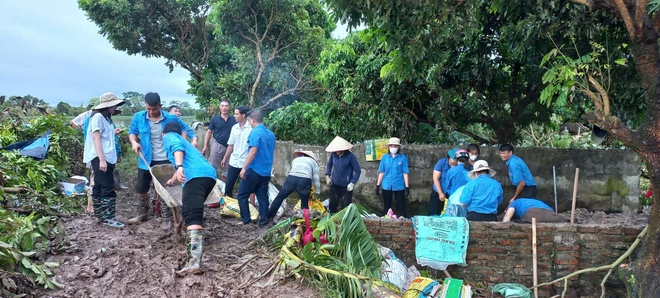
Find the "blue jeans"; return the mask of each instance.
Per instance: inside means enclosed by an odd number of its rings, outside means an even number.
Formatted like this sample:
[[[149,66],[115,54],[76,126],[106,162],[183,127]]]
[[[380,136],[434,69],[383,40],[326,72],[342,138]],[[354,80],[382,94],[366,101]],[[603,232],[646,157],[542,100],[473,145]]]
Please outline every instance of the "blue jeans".
[[[249,197],[251,193],[255,193],[257,200],[259,203],[259,224],[266,224],[268,216],[268,209],[269,205],[268,196],[268,185],[271,178],[270,176],[261,176],[251,169],[247,169],[245,173],[245,179],[242,179],[239,185],[237,196],[237,199],[239,204],[241,219],[245,225],[251,221],[249,209]]]
[[[311,190],[312,180],[309,178],[305,178],[293,176],[288,175],[280,191],[270,206],[268,214],[268,218],[274,218],[284,199],[289,196],[292,192],[296,191],[300,197],[301,205],[301,209],[308,209],[308,202],[311,194]]]

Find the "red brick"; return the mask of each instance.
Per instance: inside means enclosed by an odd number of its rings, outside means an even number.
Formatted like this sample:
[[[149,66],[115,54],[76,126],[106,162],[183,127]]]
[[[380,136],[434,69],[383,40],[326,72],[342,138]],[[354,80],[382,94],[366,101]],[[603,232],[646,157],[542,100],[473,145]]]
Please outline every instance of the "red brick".
[[[400,243],[405,243],[410,242],[415,240],[413,238],[399,235],[397,236],[392,236],[392,241]]]
[[[402,225],[403,227],[412,228],[412,221],[403,221],[403,225]]]
[[[614,228],[607,228],[601,229],[601,233],[603,234],[614,235],[622,235],[623,233],[622,229],[620,228],[616,228],[612,227]]]
[[[413,243],[407,243],[404,248],[407,250],[414,250],[415,246],[415,244]]]
[[[579,250],[579,246],[575,245],[576,246],[572,246],[558,245],[556,249],[558,251],[575,251]]]
[[[583,233],[598,233],[600,229],[595,227],[579,226],[578,228],[578,232]]]
[[[512,239],[531,239],[531,233],[527,234],[528,233],[514,233],[516,234],[511,234],[510,237]]]
[[[470,253],[484,253],[486,251],[484,247],[476,246],[468,246],[467,252]]]
[[[498,241],[498,244],[504,246],[512,246],[520,244],[511,240],[506,239],[508,240],[502,240]]]
[[[387,228],[389,229],[382,229],[380,230],[380,234],[385,235],[395,235],[399,234],[399,230],[397,229],[391,229]]]
[[[623,230],[626,235],[637,235],[642,232],[640,231],[642,230],[632,228],[627,228]]]
[[[380,233],[380,229],[379,231],[378,227],[367,226],[367,229],[369,233],[373,235],[374,234],[378,234]]]
[[[488,237],[488,234],[482,233],[470,233],[469,237],[471,238],[469,239],[483,239]]]
[[[481,254],[477,256],[477,259],[486,260],[488,260],[493,261],[497,259],[497,257],[493,255],[483,254]]]
[[[505,249],[500,248],[496,247],[492,247],[486,250],[489,253],[497,253],[502,254],[507,253],[507,250]]]

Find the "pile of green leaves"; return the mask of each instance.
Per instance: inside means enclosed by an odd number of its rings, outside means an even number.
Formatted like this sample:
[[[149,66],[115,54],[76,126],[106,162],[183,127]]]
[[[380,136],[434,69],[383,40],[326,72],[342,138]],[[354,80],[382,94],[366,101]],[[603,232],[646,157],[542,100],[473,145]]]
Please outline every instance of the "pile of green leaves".
[[[51,247],[57,246],[62,240],[64,228],[57,216],[64,216],[80,209],[85,198],[77,197],[62,197],[58,183],[63,181],[74,171],[76,166],[84,168],[81,161],[73,160],[72,157],[81,158],[83,149],[81,133],[70,128],[65,117],[47,115],[38,117],[27,122],[17,114],[5,113],[0,120],[0,148],[15,143],[38,137],[50,131],[50,141],[49,150],[45,159],[38,160],[20,155],[18,151],[8,151],[0,150],[0,169],[2,176],[0,180],[0,255],[0,296],[7,297],[9,293],[16,294],[25,293],[24,281],[28,281],[28,288],[36,285],[53,288],[60,286],[50,278],[53,274],[48,268],[57,265],[42,262]]]
[[[324,289],[328,297],[368,297],[372,289],[372,284],[380,282],[382,259],[375,241],[366,228],[361,216],[363,208],[352,204],[335,215],[328,215],[317,221],[312,220],[311,227],[315,227],[314,236],[316,240],[303,246],[300,237],[303,233],[304,219],[291,218],[283,221],[269,230],[263,238],[266,244],[271,248],[280,249],[279,270],[284,273],[302,276],[312,283]],[[324,233],[327,244],[320,244],[320,235]]]

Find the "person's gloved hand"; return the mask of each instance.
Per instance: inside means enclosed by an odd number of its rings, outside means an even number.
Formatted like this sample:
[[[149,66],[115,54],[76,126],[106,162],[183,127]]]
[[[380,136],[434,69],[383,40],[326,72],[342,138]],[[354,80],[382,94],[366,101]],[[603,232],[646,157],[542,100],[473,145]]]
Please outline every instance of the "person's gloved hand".
[[[353,191],[354,187],[354,183],[349,183],[347,186],[347,191],[349,191],[349,192]]]
[[[375,190],[375,194],[378,196],[380,196],[381,192],[381,187],[378,185],[377,185]]]
[[[316,195],[320,195],[321,192],[320,187],[319,189],[315,189],[315,193]]]
[[[407,197],[409,196],[410,192],[410,191],[409,187],[406,187],[404,191],[404,197],[408,198]]]
[[[332,181],[330,176],[328,175],[324,176],[326,177],[326,182],[328,185],[332,185]]]

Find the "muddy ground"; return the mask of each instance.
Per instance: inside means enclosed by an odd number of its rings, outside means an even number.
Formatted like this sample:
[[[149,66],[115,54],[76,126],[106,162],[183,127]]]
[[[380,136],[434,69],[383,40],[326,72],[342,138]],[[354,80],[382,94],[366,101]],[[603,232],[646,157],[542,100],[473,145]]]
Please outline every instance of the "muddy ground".
[[[146,222],[139,225],[128,225],[121,230],[98,224],[90,215],[80,215],[66,220],[66,235],[69,242],[65,251],[49,256],[48,261],[61,263],[58,268],[54,268],[55,280],[63,285],[62,290],[37,290],[33,297],[323,297],[322,293],[305,282],[291,278],[270,280],[270,275],[263,275],[272,265],[277,255],[265,249],[247,246],[266,231],[253,225],[245,227],[235,225],[240,220],[220,216],[216,209],[206,208],[205,215],[203,274],[179,277],[174,273],[186,263],[186,247],[182,241],[172,236],[173,232],[160,229],[161,220],[153,216]],[[607,224],[628,226],[648,223],[648,215],[644,213],[635,215],[625,214],[608,214],[576,209],[576,224]],[[118,192],[117,216],[122,222],[135,215],[134,181],[124,181],[130,189]],[[570,213],[561,213],[563,218],[570,221]]]
[[[257,228],[254,224],[246,227],[236,226],[238,219],[221,217],[216,210],[206,208],[205,213],[204,247],[203,264],[204,274],[179,277],[174,273],[185,265],[186,257],[186,248],[184,243],[172,237],[172,231],[160,230],[160,220],[152,216],[147,222],[139,225],[127,225],[123,230],[97,224],[90,215],[77,216],[66,221],[66,234],[71,244],[64,252],[49,257],[48,261],[59,262],[60,266],[55,269],[55,280],[63,285],[63,289],[47,291],[40,290],[33,296],[38,297],[321,297],[320,292],[308,285],[295,279],[275,280],[276,284],[267,286],[270,276],[262,276],[274,262],[277,254],[261,248],[247,248],[248,244],[267,230]],[[134,182],[128,181],[129,191],[118,191],[117,218],[123,221],[135,215]]]

